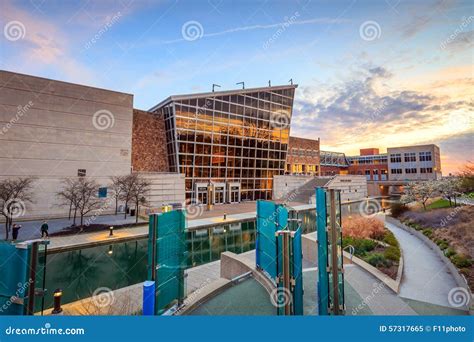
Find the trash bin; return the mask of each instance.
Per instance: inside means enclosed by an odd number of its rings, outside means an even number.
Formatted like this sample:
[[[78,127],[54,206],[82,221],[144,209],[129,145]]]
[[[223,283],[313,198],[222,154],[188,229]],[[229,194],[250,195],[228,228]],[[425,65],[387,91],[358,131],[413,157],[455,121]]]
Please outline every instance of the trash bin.
[[[137,209],[131,209],[130,212],[130,216],[135,216],[136,210]]]

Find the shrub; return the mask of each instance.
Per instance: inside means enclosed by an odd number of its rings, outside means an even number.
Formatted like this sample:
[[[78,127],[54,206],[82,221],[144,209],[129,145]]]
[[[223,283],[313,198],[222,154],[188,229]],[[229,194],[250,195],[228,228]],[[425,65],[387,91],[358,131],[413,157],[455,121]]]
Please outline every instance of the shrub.
[[[464,268],[471,267],[473,263],[472,262],[472,261],[468,256],[455,254],[451,258],[452,263],[459,268]]]
[[[446,257],[450,258],[454,256],[456,254],[455,250],[451,247],[449,247],[445,252]]]
[[[374,253],[372,254],[371,254],[365,258],[364,259],[366,262],[375,267],[389,267],[391,264],[385,257],[383,254],[379,253]]]
[[[432,229],[424,229],[422,232],[423,234],[429,238],[433,235],[433,233]]]
[[[383,241],[388,244],[392,246],[399,246],[399,244],[393,233],[390,231],[386,231],[383,238]]]
[[[401,255],[400,249],[398,247],[394,246],[389,246],[391,247],[386,248],[383,255],[387,259],[395,262],[398,263]]]
[[[354,248],[354,254],[361,257],[364,256],[369,252],[375,249],[377,245],[378,244],[374,241],[366,239],[355,238],[351,237],[344,237],[343,240],[343,247],[346,247],[348,245],[352,245]]]
[[[436,242],[440,249],[443,250],[447,249],[449,247],[449,243],[445,240],[444,239],[442,240],[437,240],[437,242]]]
[[[384,223],[376,218],[356,217],[349,218],[343,219],[342,226],[343,224],[343,235],[358,238],[366,238],[381,239],[385,233]]]
[[[394,202],[390,204],[391,216],[397,218],[410,209],[408,207],[403,203],[398,202]]]

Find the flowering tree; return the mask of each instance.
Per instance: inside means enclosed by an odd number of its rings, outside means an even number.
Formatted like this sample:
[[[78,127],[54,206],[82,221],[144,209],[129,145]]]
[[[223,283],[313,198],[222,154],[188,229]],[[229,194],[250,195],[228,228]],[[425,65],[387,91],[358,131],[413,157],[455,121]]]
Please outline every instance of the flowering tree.
[[[442,196],[447,198],[449,201],[451,207],[452,205],[452,201],[454,198],[454,203],[456,207],[456,197],[460,194],[461,184],[461,180],[457,177],[450,177],[448,178],[444,178],[436,182],[436,186],[438,191]]]
[[[407,203],[415,201],[416,202],[420,202],[423,206],[424,210],[426,210],[426,202],[431,198],[435,196],[438,192],[439,187],[437,181],[423,181],[421,182],[412,182],[404,187],[404,194],[401,199],[402,203]]]

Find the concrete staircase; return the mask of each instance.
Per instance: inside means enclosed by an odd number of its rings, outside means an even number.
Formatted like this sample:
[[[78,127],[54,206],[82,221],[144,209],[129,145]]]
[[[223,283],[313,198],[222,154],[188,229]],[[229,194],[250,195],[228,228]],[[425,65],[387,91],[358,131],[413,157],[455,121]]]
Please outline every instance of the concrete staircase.
[[[315,193],[316,187],[321,187],[326,185],[333,177],[322,178],[316,177],[311,179],[302,185],[298,188],[289,192],[285,197],[285,201],[291,202],[310,203],[310,199]]]

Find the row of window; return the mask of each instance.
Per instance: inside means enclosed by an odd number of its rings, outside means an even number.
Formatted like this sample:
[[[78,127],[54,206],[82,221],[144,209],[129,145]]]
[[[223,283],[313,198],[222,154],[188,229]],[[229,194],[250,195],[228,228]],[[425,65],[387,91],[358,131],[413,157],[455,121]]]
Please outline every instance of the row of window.
[[[290,151],[289,155],[295,156],[299,156],[318,157],[319,155],[319,151],[317,150],[309,149],[291,148]]]
[[[259,103],[264,102],[262,103],[268,102],[280,104],[287,106],[291,106],[292,104],[293,95],[294,91],[292,90],[283,90],[278,94],[275,92],[266,92],[252,93],[237,95],[218,96],[210,98],[198,98],[176,101],[176,103],[181,103],[186,105],[195,106],[203,108],[208,108],[212,109],[214,104],[220,101],[235,104],[257,107]]]
[[[414,174],[418,173],[417,168],[405,168],[405,173],[408,174]],[[391,174],[401,174],[403,173],[403,169],[399,168],[395,168],[390,170]],[[420,173],[433,173],[433,169],[431,168],[420,168]]]
[[[403,158],[404,162],[416,162],[417,160],[416,156],[416,152],[406,152],[408,153],[403,153]],[[419,161],[432,161],[432,156],[431,152],[427,151],[429,152],[419,152]],[[401,163],[402,161],[402,154],[400,153],[390,154],[390,162],[393,163]]]

